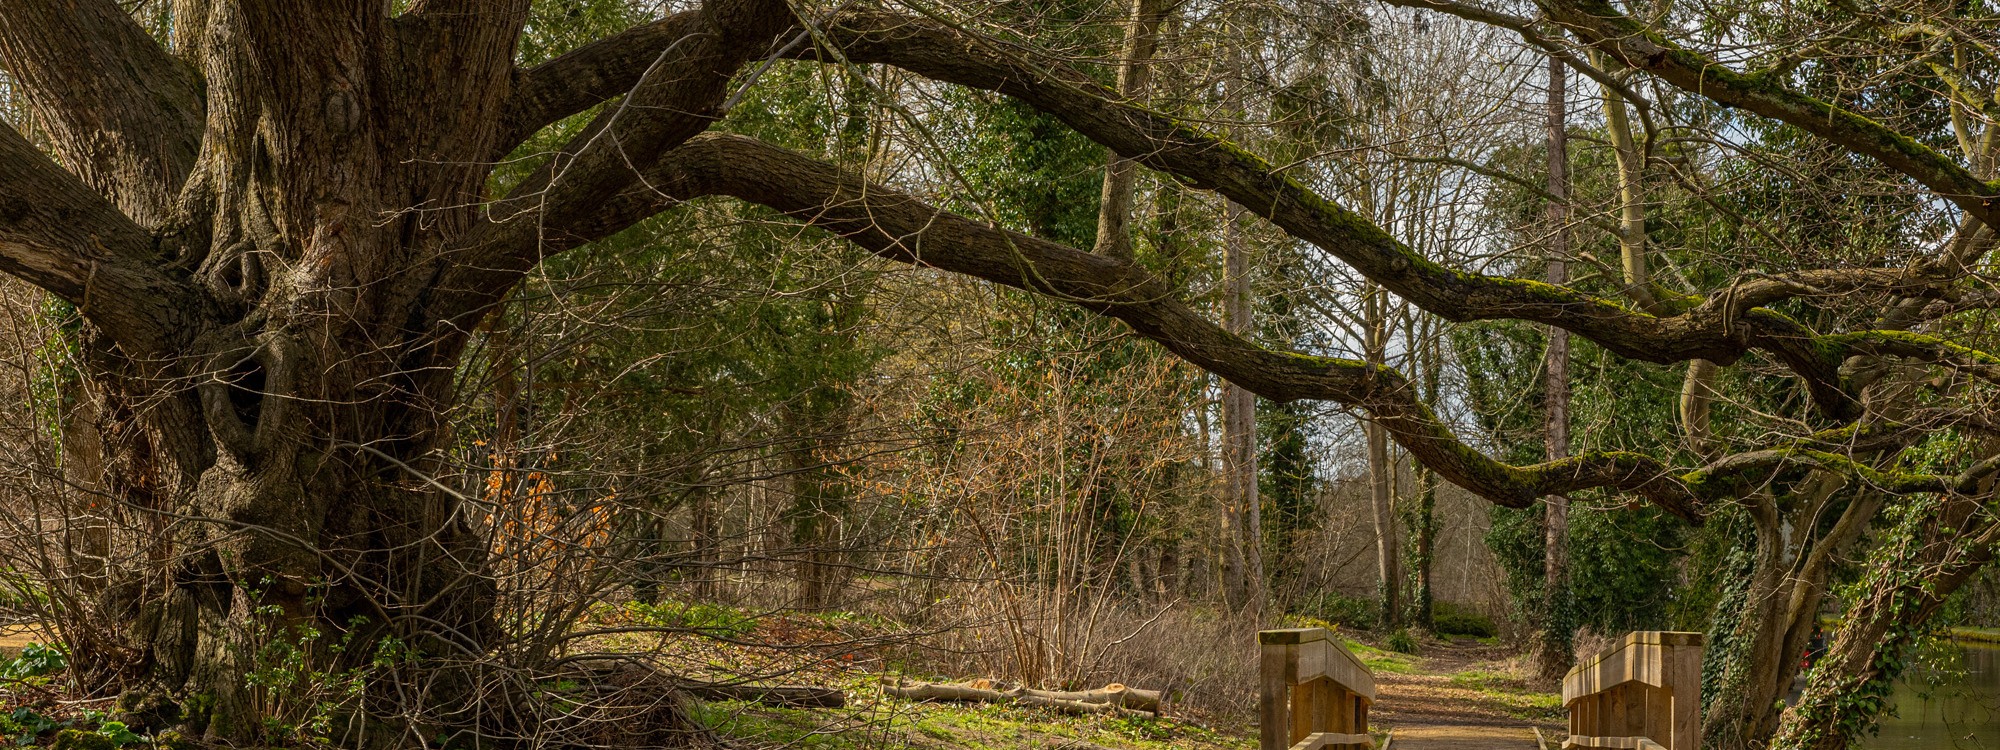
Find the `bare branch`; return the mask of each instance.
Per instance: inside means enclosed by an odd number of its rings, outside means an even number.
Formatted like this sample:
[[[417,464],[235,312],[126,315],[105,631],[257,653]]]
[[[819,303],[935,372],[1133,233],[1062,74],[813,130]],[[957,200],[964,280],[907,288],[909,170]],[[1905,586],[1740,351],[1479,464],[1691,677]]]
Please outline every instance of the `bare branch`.
[[[601,114],[557,154],[490,210],[489,218],[470,230],[443,259],[449,265],[430,294],[428,324],[463,332],[523,275],[551,251],[551,232],[560,244],[570,224],[585,220],[639,179],[639,170],[711,125],[719,116],[732,75],[750,59],[773,48],[776,37],[793,26],[791,11],[783,0],[713,0],[679,29],[681,34],[652,56],[620,103]]]

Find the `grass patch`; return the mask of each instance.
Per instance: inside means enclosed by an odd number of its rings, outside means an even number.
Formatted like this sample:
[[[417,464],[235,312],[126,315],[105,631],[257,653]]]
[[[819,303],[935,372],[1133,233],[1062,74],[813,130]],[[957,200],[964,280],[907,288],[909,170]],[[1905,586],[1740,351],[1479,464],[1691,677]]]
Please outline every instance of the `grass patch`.
[[[1349,639],[1343,639],[1348,649],[1370,669],[1379,673],[1410,674],[1416,672],[1418,658],[1412,655],[1383,650]]]

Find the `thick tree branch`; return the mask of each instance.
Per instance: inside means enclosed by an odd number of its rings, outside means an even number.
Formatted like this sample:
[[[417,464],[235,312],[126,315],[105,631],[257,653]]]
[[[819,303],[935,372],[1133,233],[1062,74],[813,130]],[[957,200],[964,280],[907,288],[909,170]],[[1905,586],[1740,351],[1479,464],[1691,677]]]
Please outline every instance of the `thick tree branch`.
[[[1885,473],[1847,455],[1905,444],[1923,430],[1907,426],[1848,427],[1813,435],[1776,448],[1727,457],[1701,470],[1676,476],[1654,458],[1634,453],[1601,451],[1520,468],[1495,461],[1459,440],[1418,397],[1416,388],[1394,369],[1363,362],[1269,350],[1227,332],[1173,298],[1169,289],[1137,265],[981,224],[881,185],[869,183],[827,164],[744,136],[706,134],[671,152],[644,176],[647,189],[634,189],[607,204],[592,223],[577,226],[573,244],[620,230],[672,203],[709,195],[725,195],[761,204],[845,238],[887,259],[966,275],[1054,296],[1119,320],[1188,361],[1274,401],[1327,400],[1365,409],[1420,461],[1454,483],[1504,506],[1524,507],[1543,495],[1601,488],[1638,495],[1681,517],[1697,520],[1707,504],[1740,498],[1774,473],[1815,469],[1837,472],[1904,492],[1958,492],[1994,470],[1980,463],[1955,476]]]
[[[103,197],[38,151],[13,129],[0,122],[0,271],[19,277],[68,301],[134,355],[157,352],[169,345],[181,311],[189,306],[187,288],[158,272],[147,262],[154,254],[151,236]]]
[[[501,155],[517,141],[507,140],[505,118],[511,110],[515,73],[513,61],[521,32],[529,17],[531,0],[424,0],[395,22],[409,32],[416,42],[399,54],[401,89],[398,99],[408,104],[413,122],[401,129],[418,142],[411,150],[420,158],[428,154],[475,163],[497,149]],[[451,123],[456,127],[438,127],[439,123]]]
[[[0,60],[26,93],[32,111],[65,164],[141,226],[158,227],[171,217],[175,196],[196,160],[203,124],[203,95],[199,78],[189,65],[166,52],[113,0],[0,0]]]
[[[513,92],[502,114],[499,152],[506,153],[548,125],[628,92],[664,49],[693,32],[700,24],[698,11],[689,11],[631,28],[579,48],[528,70],[516,71]]]
[[[888,259],[962,274],[1051,295],[1117,319],[1181,357],[1254,392],[1276,400],[1329,400],[1364,408],[1407,449],[1442,476],[1499,504],[1523,508],[1543,495],[1603,487],[1636,493],[1683,517],[1698,521],[1701,501],[1654,459],[1634,453],[1600,452],[1523,468],[1496,462],[1456,438],[1417,397],[1417,389],[1393,369],[1363,362],[1267,350],[1226,331],[1175,300],[1168,288],[1136,265],[985,225],[926,204],[912,196],[841,173],[830,165],[742,136],[704,134],[666,155],[645,177],[645,185],[607,204],[594,222],[577,226],[569,245],[624,228],[672,202],[710,195],[726,195],[765,205],[840,236]]]
[[[1700,358],[1727,365],[1754,348],[1771,352],[1799,374],[1825,411],[1850,416],[1854,402],[1840,384],[1837,368],[1810,344],[1816,334],[1795,321],[1740,300],[1776,300],[1811,290],[1796,279],[1752,280],[1713,298],[1690,297],[1667,302],[1673,316],[1655,317],[1588,294],[1535,281],[1465,273],[1428,261],[1367,221],[1284,176],[1256,156],[1174,118],[1136,106],[1077,71],[1038,65],[936,23],[868,10],[850,10],[835,16],[826,32],[850,62],[891,64],[940,81],[1009,94],[1055,115],[1080,132],[1130,158],[1204,188],[1213,189],[1349,263],[1390,290],[1441,317],[1455,321],[1514,318],[1563,327],[1626,357],[1664,364]],[[624,73],[597,64],[583,66],[605,91],[633,84],[632,63],[671,45],[657,29],[633,31],[607,42],[597,59],[623,61]],[[1877,281],[1906,291],[1934,280],[1902,271],[1831,272],[1856,282],[1842,288],[1860,290]],[[594,98],[580,95],[569,106],[587,106]],[[816,50],[802,48],[794,56],[816,58]],[[550,225],[551,235],[579,227]]]
[[[489,217],[467,233],[441,258],[446,263],[423,303],[425,327],[442,330],[436,340],[448,345],[452,331],[467,331],[515,282],[566,238],[567,227],[592,215],[639,179],[640,170],[719,119],[732,77],[749,59],[773,49],[773,40],[794,24],[785,0],[710,0],[673,40],[650,57],[618,106],[608,108],[558,153],[489,211]]]

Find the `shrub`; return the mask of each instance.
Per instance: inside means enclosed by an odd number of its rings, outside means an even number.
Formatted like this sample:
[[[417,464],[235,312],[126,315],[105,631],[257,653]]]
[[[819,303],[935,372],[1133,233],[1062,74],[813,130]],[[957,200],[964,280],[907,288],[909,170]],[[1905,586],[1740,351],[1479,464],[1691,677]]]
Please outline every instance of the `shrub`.
[[[21,746],[32,745],[38,735],[63,726],[27,707],[17,707],[9,714],[0,714],[0,732],[14,739],[14,745]]]
[[[1439,601],[1434,603],[1433,615],[1434,631],[1441,636],[1470,636],[1480,638],[1496,637],[1498,631],[1495,625],[1489,617],[1472,610],[1447,602]]]
[[[1379,603],[1372,598],[1348,596],[1335,591],[1327,591],[1304,599],[1293,608],[1293,614],[1320,620],[1350,628],[1369,629],[1379,622],[1380,612]]]
[[[1384,640],[1384,646],[1393,651],[1408,654],[1416,654],[1418,650],[1418,642],[1407,630],[1398,629]]]

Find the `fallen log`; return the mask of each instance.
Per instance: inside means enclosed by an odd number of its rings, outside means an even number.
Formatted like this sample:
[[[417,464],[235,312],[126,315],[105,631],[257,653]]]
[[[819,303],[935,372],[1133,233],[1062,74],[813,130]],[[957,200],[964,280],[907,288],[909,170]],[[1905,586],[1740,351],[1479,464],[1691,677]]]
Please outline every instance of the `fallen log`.
[[[1160,712],[1162,696],[1161,692],[1135,689],[1119,683],[1113,683],[1101,688],[1086,691],[1064,692],[1050,692],[1049,696],[1054,698],[1092,703],[1103,703],[1156,714]]]
[[[844,692],[838,689],[820,686],[784,685],[767,686],[743,684],[690,682],[685,680],[676,682],[677,687],[693,696],[705,700],[731,700],[755,702],[782,707],[839,708],[846,706]]]
[[[571,661],[570,667],[578,671],[587,683],[599,683],[600,692],[626,689],[633,685],[655,681],[663,682],[678,690],[703,700],[733,700],[754,702],[783,707],[840,708],[846,705],[844,691],[830,687],[807,685],[758,685],[733,682],[712,682],[672,676],[645,660],[627,657],[581,658]]]
[[[1071,714],[1160,715],[1161,692],[1138,690],[1114,683],[1103,688],[1085,691],[1048,691],[1032,689],[997,680],[980,679],[957,683],[940,683],[899,679],[893,683],[884,683],[883,690],[887,695],[908,700],[1008,703],[1037,706]]]

